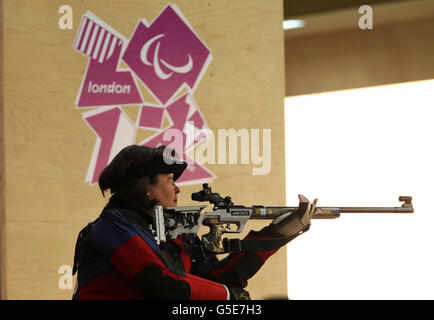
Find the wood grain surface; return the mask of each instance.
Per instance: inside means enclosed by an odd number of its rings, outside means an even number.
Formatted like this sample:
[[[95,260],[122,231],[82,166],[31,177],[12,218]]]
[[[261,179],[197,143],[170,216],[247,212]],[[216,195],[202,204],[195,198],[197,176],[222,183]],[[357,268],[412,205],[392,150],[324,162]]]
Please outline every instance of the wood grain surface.
[[[287,38],[285,42],[286,86],[286,96],[292,96],[305,94],[397,83],[430,79],[434,78],[434,62],[432,58],[434,51],[434,45],[431,40],[434,36],[434,17],[426,17],[422,19],[390,23],[385,25],[376,26],[371,30],[362,30],[355,28],[351,30],[339,30],[331,33],[306,35],[305,37]]]
[[[72,265],[73,251],[78,230],[99,214],[105,202],[98,188],[85,183],[85,177],[95,142],[94,134],[83,120],[82,111],[75,108],[75,101],[87,64],[87,58],[73,50],[72,46],[82,16],[88,9],[129,39],[139,19],[150,21],[167,5],[167,1],[145,0],[106,1],[72,0],[67,2],[73,9],[73,30],[62,30],[58,28],[59,6],[66,3],[51,0],[19,1],[5,0],[3,4],[4,66],[4,118],[2,124],[4,130],[5,184],[3,207],[5,211],[5,220],[2,224],[2,237],[6,238],[4,258],[1,265],[3,297],[10,299],[70,299],[73,291],[58,289],[58,268],[62,265]],[[285,205],[284,138],[283,106],[284,92],[284,45],[282,25],[283,8],[281,1],[235,0],[183,1],[175,2],[196,32],[212,52],[213,59],[193,96],[211,129],[272,129],[272,164],[270,174],[262,176],[252,175],[253,164],[239,165],[206,165],[217,177],[212,184],[213,189],[223,195],[230,195],[237,204]],[[286,251],[281,249],[249,283],[247,288],[255,299],[265,299],[271,296],[286,296]],[[200,190],[201,185],[182,187],[180,205],[192,204],[189,193]],[[137,116],[137,106],[123,107],[129,117]],[[263,222],[249,224],[249,229],[262,228]],[[143,138],[148,133],[142,132],[136,139]],[[145,98],[153,102],[148,93]]]
[[[4,117],[3,82],[4,75],[3,66],[4,68],[3,53],[3,2],[0,0],[0,299],[4,299],[6,296],[6,270],[5,255],[6,243],[5,208],[5,174],[4,151]]]

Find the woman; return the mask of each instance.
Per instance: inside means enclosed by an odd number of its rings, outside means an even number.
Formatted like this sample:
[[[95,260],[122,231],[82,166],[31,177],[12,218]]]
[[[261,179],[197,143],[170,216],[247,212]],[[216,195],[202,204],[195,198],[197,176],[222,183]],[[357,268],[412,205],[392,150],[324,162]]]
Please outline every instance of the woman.
[[[112,194],[108,203],[98,218],[83,229],[78,235],[74,260],[74,274],[78,271],[77,282],[73,299],[205,299],[211,300],[226,299],[249,299],[249,293],[243,289],[247,286],[247,280],[253,276],[276,250],[256,252],[251,251],[232,254],[220,261],[215,255],[203,255],[204,250],[198,236],[184,235],[158,246],[151,232],[153,206],[158,204],[168,208],[176,206],[180,190],[175,183],[187,166],[185,162],[176,161],[175,153],[164,146],[153,148],[144,146],[132,145],[123,149],[102,172],[99,179],[99,186],[102,192],[109,190]],[[280,236],[287,236],[288,226],[287,219],[282,219],[258,232],[251,231],[246,238],[253,239]],[[307,201],[301,217],[308,217],[301,229],[307,230],[315,204],[311,206],[307,199],[302,199]],[[295,232],[292,225],[290,232]]]

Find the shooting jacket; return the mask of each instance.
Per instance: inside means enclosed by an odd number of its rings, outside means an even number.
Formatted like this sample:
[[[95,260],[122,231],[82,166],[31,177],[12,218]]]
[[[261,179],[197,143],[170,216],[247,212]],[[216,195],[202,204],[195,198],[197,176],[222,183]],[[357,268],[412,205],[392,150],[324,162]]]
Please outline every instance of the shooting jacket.
[[[74,274],[78,271],[73,299],[174,299],[179,300],[192,299],[217,300],[230,298],[229,288],[243,288],[247,286],[247,280],[253,276],[276,250],[256,252],[251,251],[231,254],[221,261],[214,255],[203,255],[204,249],[198,237],[193,235],[183,235],[159,247],[150,230],[151,217],[146,217],[133,211],[119,208],[111,208],[104,210],[96,220],[86,226],[78,235],[74,259]],[[255,239],[255,231],[247,235],[246,239]]]

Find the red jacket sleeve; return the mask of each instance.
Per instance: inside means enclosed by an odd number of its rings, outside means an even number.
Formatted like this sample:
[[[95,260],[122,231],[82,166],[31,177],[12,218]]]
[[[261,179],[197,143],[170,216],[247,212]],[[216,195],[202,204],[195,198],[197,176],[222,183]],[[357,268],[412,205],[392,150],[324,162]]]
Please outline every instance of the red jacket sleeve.
[[[222,283],[229,287],[236,287],[245,288],[247,285],[247,280],[254,276],[260,269],[268,258],[278,251],[278,249],[274,250],[266,251],[251,251],[238,253],[229,255],[220,261],[216,258],[201,262],[202,266],[194,266],[193,270],[196,270],[197,274],[208,279]],[[255,231],[251,231],[244,239],[262,239],[256,233]],[[261,237],[268,240],[268,237]]]
[[[134,284],[144,294],[145,298],[156,299],[195,299],[217,300],[229,298],[228,289],[222,284],[205,279],[188,273],[180,274],[173,271],[165,264],[163,257],[165,253],[160,251],[152,236],[127,221],[122,215],[110,214],[101,219],[92,229],[92,240],[95,248],[103,254],[113,267]]]

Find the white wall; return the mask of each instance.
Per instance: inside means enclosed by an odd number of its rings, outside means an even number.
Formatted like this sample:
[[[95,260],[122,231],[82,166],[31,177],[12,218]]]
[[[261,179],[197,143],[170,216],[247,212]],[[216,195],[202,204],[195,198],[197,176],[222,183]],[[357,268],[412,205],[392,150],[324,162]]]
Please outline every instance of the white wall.
[[[432,206],[434,169],[434,99],[433,94],[434,80],[368,88],[340,91],[285,98],[286,181],[287,205],[297,205],[297,193],[302,193],[311,200],[318,198],[318,206],[400,206],[399,195],[412,195],[415,212],[410,215],[388,214],[347,214],[336,220],[314,220],[309,232],[296,239],[287,246],[288,272],[288,296],[292,299],[434,299],[434,259],[432,254],[434,218]]]

